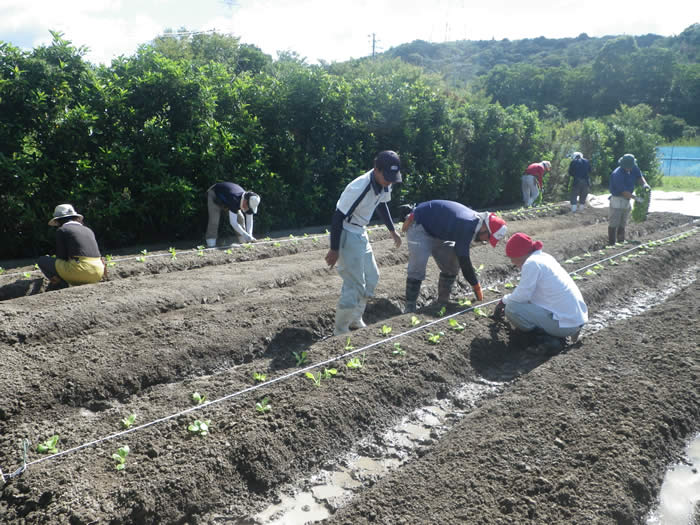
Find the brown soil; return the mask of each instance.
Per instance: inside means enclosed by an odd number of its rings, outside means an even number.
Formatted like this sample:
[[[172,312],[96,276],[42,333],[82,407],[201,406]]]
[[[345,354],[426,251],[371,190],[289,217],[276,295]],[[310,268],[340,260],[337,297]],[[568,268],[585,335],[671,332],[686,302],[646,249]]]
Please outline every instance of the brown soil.
[[[479,378],[507,383],[502,393],[483,402],[451,429],[394,472],[364,490],[327,521],[334,523],[641,523],[655,502],[666,467],[681,456],[685,442],[700,430],[697,257],[700,237],[685,215],[651,214],[646,222],[628,227],[628,244],[600,252],[607,238],[606,209],[569,214],[564,206],[539,213],[504,214],[511,232],[523,231],[544,242],[545,250],[565,263],[569,271],[645,242],[689,231],[693,234],[630,254],[578,282],[591,312],[611,311],[610,323],[554,356],[535,355],[527,350],[531,342],[495,320],[469,312],[457,317],[467,328],[455,333],[445,323],[443,340],[432,346],[422,330],[367,350],[364,368],[355,371],[336,361],[337,375],[318,386],[299,374],[292,352],[307,351],[312,365],[344,354],[346,339],[330,336],[341,280],[324,262],[328,237],[295,239],[225,251],[154,253],[142,263],[135,256],[117,259],[106,282],[48,292],[42,279],[0,275],[0,350],[4,364],[0,378],[0,467],[7,481],[0,486],[0,515],[6,523],[242,523],[271,503],[282,487],[332,464],[364,438],[387,429],[412,410]],[[391,325],[393,336],[411,328],[410,315],[401,315],[407,257],[405,247],[396,252],[385,231],[372,232],[373,246],[383,276],[365,317],[369,326],[352,334],[355,348],[381,340],[380,326]],[[505,282],[516,283],[517,273],[499,247],[477,246],[471,251],[485,289],[487,301],[499,298]],[[661,293],[682,280],[691,282],[643,313],[622,321],[613,319],[633,295]],[[431,263],[422,293],[421,321],[438,319],[438,307],[433,305],[438,271]],[[36,444],[58,434],[60,457],[37,454]],[[116,471],[111,455],[126,444],[131,449],[124,471]],[[194,419],[211,420],[209,436],[194,435],[186,429]],[[137,430],[103,441],[121,430],[120,419],[135,413]],[[191,395],[196,391],[217,402],[194,411]],[[22,464],[22,440],[29,440],[26,471],[10,478]],[[254,372],[264,372],[272,382],[252,390]],[[269,396],[272,412],[257,414],[255,403]],[[473,297],[463,282],[452,298]],[[403,357],[391,353],[395,340],[407,351]],[[463,310],[455,301],[447,312]],[[32,272],[29,266],[11,272]]]

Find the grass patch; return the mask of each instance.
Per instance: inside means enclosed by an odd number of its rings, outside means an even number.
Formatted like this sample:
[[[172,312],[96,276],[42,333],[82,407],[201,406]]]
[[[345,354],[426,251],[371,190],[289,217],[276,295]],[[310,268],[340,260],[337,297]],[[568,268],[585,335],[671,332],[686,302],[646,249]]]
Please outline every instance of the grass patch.
[[[666,176],[662,178],[661,185],[656,188],[652,187],[652,191],[655,189],[663,191],[682,191],[689,192],[700,191],[700,177],[688,176],[678,176],[668,177]]]

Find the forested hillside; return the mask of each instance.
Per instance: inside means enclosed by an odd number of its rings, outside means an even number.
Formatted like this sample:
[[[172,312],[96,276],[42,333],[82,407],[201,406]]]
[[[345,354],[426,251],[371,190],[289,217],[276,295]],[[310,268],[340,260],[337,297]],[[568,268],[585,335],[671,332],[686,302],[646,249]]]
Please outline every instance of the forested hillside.
[[[554,105],[563,110],[569,119],[610,114],[622,103],[629,105],[648,104],[657,112],[674,115],[693,125],[700,125],[700,26],[696,22],[677,36],[663,37],[658,35],[589,37],[584,33],[575,38],[549,39],[543,37],[523,40],[462,41],[434,44],[418,40],[386,51],[386,56],[395,57],[443,76],[449,86],[480,88],[504,105],[525,104],[531,108],[541,110],[547,105]]]
[[[421,46],[433,61],[432,72],[416,60],[416,42],[404,59],[384,56],[331,64],[312,65],[290,52],[273,58],[231,36],[214,34],[158,38],[141,46],[133,56],[118,57],[109,65],[96,66],[84,60],[85,49],[74,47],[65,35],[54,33],[53,43],[28,51],[0,42],[0,259],[52,253],[54,231],[46,225],[56,204],[71,202],[95,231],[103,251],[133,243],[187,239],[201,244],[206,222],[205,190],[216,181],[229,180],[262,194],[262,202],[255,224],[257,237],[270,230],[328,224],[342,187],[370,168],[378,150],[393,149],[400,153],[405,180],[395,189],[391,205],[447,197],[478,209],[520,202],[520,176],[529,163],[549,159],[553,168],[545,181],[545,199],[557,199],[566,196],[570,153],[582,150],[593,163],[593,182],[604,187],[620,155],[632,151],[652,184],[659,176],[654,147],[663,141],[697,134],[700,80],[697,60],[699,31],[697,23],[677,37],[577,38],[566,44],[546,40],[467,43],[462,60],[450,59],[447,51],[462,44]],[[451,70],[437,68],[439,53],[443,64],[475,70],[463,76],[465,86],[455,87]]]

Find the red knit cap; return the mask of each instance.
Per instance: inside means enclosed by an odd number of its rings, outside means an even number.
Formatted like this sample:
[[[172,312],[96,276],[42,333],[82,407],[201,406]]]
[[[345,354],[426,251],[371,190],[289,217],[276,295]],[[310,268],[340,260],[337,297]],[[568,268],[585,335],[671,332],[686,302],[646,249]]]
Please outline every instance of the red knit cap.
[[[508,240],[505,247],[506,255],[511,258],[516,258],[528,255],[534,251],[542,249],[543,245],[542,241],[537,241],[533,242],[529,236],[523,233],[516,233]]]

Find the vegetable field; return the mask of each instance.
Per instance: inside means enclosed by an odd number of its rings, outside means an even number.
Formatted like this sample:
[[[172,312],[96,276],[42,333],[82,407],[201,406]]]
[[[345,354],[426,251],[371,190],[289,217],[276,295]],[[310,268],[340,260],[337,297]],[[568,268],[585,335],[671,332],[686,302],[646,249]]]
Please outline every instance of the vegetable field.
[[[0,276],[0,469],[0,515],[5,523],[129,523],[300,523],[322,519],[328,524],[517,523],[642,523],[656,503],[665,470],[681,457],[685,444],[700,431],[699,285],[697,281],[700,234],[690,217],[652,212],[645,222],[629,224],[626,244],[607,248],[607,210],[589,209],[572,215],[566,205],[503,214],[511,232],[525,231],[575,275],[592,316],[579,341],[555,356],[533,352],[532,341],[489,317],[498,298],[517,284],[517,273],[500,247],[478,246],[471,250],[486,295],[483,304],[470,304],[474,294],[462,280],[445,310],[435,304],[438,271],[431,261],[416,314],[401,314],[407,259],[405,245],[397,252],[383,228],[370,233],[382,278],[365,317],[368,326],[345,337],[332,337],[333,318],[341,281],[324,263],[328,235],[292,236],[224,250],[146,249],[112,257],[106,282],[49,292],[33,267],[6,268]],[[390,469],[354,476],[350,490],[341,497],[324,496],[313,486],[344,471],[356,456],[392,459]],[[388,437],[427,406],[443,406],[439,421],[412,448]],[[296,516],[266,510],[305,489],[314,494],[314,505],[299,505]],[[465,399],[470,388],[483,394]]]

